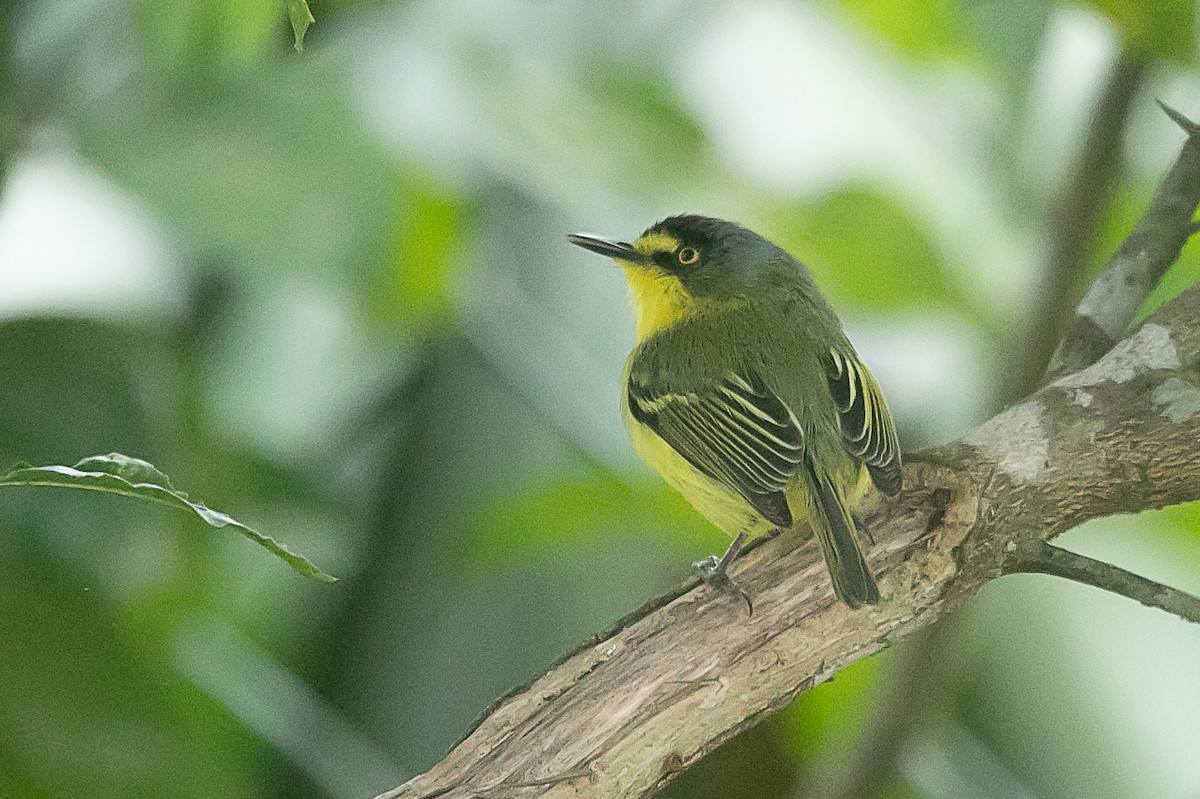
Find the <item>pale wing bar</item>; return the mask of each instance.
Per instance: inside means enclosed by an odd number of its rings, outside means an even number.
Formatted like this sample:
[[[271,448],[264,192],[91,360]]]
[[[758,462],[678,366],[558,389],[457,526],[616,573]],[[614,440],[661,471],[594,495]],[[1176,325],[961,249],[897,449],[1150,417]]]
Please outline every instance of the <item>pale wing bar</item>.
[[[650,427],[695,468],[741,495],[770,522],[782,526],[790,525],[792,520],[786,497],[786,486],[803,462],[803,436],[795,417],[779,398],[756,378],[731,375],[709,390],[700,392],[656,394],[651,387],[631,381],[628,388],[630,410],[636,420]]]

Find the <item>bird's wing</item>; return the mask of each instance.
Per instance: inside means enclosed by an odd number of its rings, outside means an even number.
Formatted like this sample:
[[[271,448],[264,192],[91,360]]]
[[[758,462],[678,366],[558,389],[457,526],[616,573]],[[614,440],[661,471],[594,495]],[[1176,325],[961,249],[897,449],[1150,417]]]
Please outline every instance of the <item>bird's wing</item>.
[[[865,464],[876,486],[886,494],[895,495],[901,488],[901,456],[895,427],[885,403],[879,386],[869,371],[852,350],[833,348],[823,360],[827,375],[829,388],[836,404],[844,445],[850,454]]]
[[[784,488],[798,470],[803,459],[803,434],[795,417],[783,402],[754,374],[729,374],[717,384],[686,392],[658,390],[652,385],[633,378],[628,383],[628,404],[634,419],[649,427],[700,472],[742,496],[769,521],[780,526],[789,526],[792,520]]]

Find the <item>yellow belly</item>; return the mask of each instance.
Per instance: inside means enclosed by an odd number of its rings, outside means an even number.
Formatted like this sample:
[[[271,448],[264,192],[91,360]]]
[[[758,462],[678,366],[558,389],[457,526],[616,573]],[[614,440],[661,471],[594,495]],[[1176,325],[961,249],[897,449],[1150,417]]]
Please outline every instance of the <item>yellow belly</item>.
[[[651,429],[634,419],[626,406],[622,412],[636,453],[673,488],[683,495],[695,509],[716,526],[731,536],[744,532],[752,537],[771,531],[776,526],[760,514],[741,496],[701,473]],[[806,522],[812,507],[812,499],[802,480],[793,480],[788,487],[788,503],[793,519],[793,528]],[[845,482],[851,486],[845,497],[848,507],[852,507],[869,489],[870,481],[866,469],[856,465],[857,473]]]
[[[732,537],[743,531],[753,537],[769,531],[775,526],[764,518],[741,496],[699,472],[651,429],[636,421],[626,408],[624,416],[635,450],[643,460],[662,476],[667,483],[685,497],[695,509],[716,526]]]

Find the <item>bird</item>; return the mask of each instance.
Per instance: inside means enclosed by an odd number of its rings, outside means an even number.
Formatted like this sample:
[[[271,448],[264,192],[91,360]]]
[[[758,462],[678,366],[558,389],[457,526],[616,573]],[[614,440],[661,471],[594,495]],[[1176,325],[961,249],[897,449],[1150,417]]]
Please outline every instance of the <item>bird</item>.
[[[782,248],[739,224],[711,217],[687,214],[669,217],[649,227],[632,243],[586,233],[569,234],[568,242],[614,260],[624,271],[635,318],[635,343],[623,370],[622,414],[636,452],[707,519],[734,539],[724,554],[698,560],[693,567],[708,584],[742,597],[753,616],[752,598],[727,572],[748,539],[810,526],[821,547],[836,597],[853,609],[880,602],[879,588],[863,553],[851,508],[874,486],[888,496],[902,488],[902,460],[896,430],[879,385],[851,345],[836,314],[820,292],[810,269]]]

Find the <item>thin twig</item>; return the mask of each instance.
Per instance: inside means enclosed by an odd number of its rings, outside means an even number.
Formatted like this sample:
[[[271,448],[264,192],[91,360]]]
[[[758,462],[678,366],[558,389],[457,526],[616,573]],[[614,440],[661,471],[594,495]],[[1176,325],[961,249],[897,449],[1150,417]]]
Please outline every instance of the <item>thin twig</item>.
[[[1113,256],[1104,271],[1098,276],[1077,308],[1073,322],[1055,352],[1045,378],[1047,382],[1077,371],[1095,362],[1121,338],[1137,311],[1171,265],[1176,261],[1183,246],[1195,229],[1193,216],[1200,199],[1200,128],[1181,114],[1160,102],[1162,109],[1189,135],[1179,156],[1155,192],[1149,208]]]
[[[1058,576],[1132,599],[1148,607],[1160,609],[1194,623],[1200,623],[1200,598],[1132,573],[1114,565],[1066,550],[1044,542],[1036,542],[1006,564],[1006,573],[1036,573]]]

